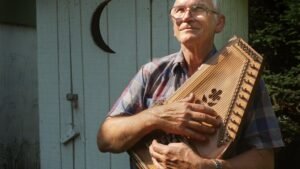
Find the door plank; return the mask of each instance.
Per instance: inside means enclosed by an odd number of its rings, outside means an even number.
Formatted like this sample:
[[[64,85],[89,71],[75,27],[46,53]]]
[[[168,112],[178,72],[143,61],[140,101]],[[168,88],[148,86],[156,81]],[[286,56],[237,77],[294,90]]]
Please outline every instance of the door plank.
[[[82,44],[83,62],[84,100],[84,107],[83,107],[85,115],[85,147],[86,169],[110,169],[110,157],[109,153],[100,153],[97,147],[96,140],[97,133],[100,123],[104,120],[109,109],[109,96],[108,59],[109,55],[96,46],[92,39],[90,29],[90,24],[92,15],[97,6],[100,4],[100,0],[85,0],[81,1],[82,11],[81,9],[82,22],[81,26],[82,32]],[[101,26],[102,34],[107,42],[107,10],[105,9],[102,14],[100,26]]]
[[[71,54],[70,49],[71,51],[70,40],[70,28],[69,19],[70,15],[69,11],[70,7],[67,0],[58,1],[58,7],[57,5],[58,13],[58,20],[57,24],[58,32],[58,57],[59,61],[58,65],[59,75],[59,84],[60,116],[60,142],[68,133],[73,127],[73,122],[71,106],[70,102],[66,100],[66,94],[71,92]],[[68,144],[61,144],[61,151],[62,169],[74,169],[73,160],[74,162],[73,155],[73,144],[71,140]]]
[[[71,54],[72,88],[72,92],[78,95],[78,104],[76,108],[73,105],[72,112],[74,126],[74,130],[80,133],[80,135],[74,139],[74,155],[73,153],[74,161],[74,169],[80,169],[85,168],[86,164],[86,160],[85,155],[86,157],[85,142],[85,130],[86,124],[85,126],[84,96],[84,92],[83,88],[84,84],[83,73],[82,38],[82,32],[81,25],[82,27],[81,10],[81,0],[73,0],[69,2],[70,14],[70,41],[71,51],[70,49]]]
[[[168,6],[168,1],[154,0],[152,2],[152,14],[151,12],[152,18],[151,22],[152,24],[151,28],[152,30],[152,57],[154,58],[161,57],[168,54],[169,52],[169,19],[168,10],[169,4]]]
[[[174,36],[173,25],[171,19],[169,15],[169,12],[168,14],[168,18],[169,18],[167,22],[168,22],[169,36],[168,52],[171,54],[172,53],[178,52],[180,50],[180,46],[177,40]],[[168,7],[168,13],[172,7],[174,3],[174,0],[166,0],[168,1],[168,2],[167,6],[168,5],[167,9]]]
[[[60,140],[60,135],[59,92],[59,81],[58,76],[59,72],[58,63],[58,41],[57,37],[58,33],[57,26],[57,5],[56,1],[42,0],[37,1],[37,24],[38,65],[38,85],[39,107],[39,121],[40,143],[40,150],[41,168],[46,169],[62,169],[61,165],[62,163],[61,159]]]
[[[117,53],[109,56],[109,73],[110,89],[109,87],[110,95],[110,103],[113,104],[120,95],[125,88],[131,78],[133,77],[137,70],[137,40],[136,32],[137,28],[136,21],[136,5],[135,0],[115,0],[110,2],[110,6],[108,6],[108,32],[109,42],[111,46]],[[114,169],[125,168],[129,168],[129,161],[127,153],[120,154],[111,154],[111,168]]]
[[[137,69],[138,69],[144,64],[150,61],[152,53],[151,52],[151,21],[150,23],[151,17],[151,4],[149,0],[136,0],[136,26],[136,34],[137,40],[136,44],[137,52]]]

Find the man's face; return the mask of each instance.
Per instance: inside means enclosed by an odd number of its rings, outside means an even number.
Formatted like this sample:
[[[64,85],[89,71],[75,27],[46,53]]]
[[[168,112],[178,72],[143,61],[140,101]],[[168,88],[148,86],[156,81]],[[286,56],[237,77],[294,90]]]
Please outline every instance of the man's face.
[[[176,0],[174,4],[173,9],[179,6],[179,10],[186,9],[182,18],[180,19],[176,19],[172,18],[173,25],[174,35],[180,43],[185,44],[197,42],[208,43],[213,42],[214,34],[220,32],[224,25],[224,20],[223,16],[217,14],[211,11],[201,13],[193,12],[192,7],[195,6],[201,6],[211,10],[215,10],[213,4],[212,0]],[[172,16],[172,9],[171,14]]]

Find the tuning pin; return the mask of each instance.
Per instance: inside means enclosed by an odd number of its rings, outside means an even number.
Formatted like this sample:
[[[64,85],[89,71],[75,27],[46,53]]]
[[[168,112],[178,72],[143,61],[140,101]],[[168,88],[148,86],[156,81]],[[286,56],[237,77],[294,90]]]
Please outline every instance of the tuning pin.
[[[260,65],[262,62],[262,61],[255,53],[255,57],[253,58],[255,62],[259,63]]]
[[[228,126],[228,129],[233,132],[236,133],[238,132],[232,127]]]
[[[245,109],[240,103],[236,103],[236,106],[242,109]]]
[[[257,78],[256,77],[252,72],[247,72],[247,75],[253,78]]]
[[[249,85],[253,85],[250,80],[244,79],[244,82]]]
[[[242,88],[242,91],[246,93],[250,94],[250,91],[246,88]]]
[[[234,111],[233,110],[233,114],[239,117],[241,117],[241,116],[238,112]]]
[[[232,119],[229,120],[234,124],[238,126],[239,124],[236,120]]]
[[[231,140],[233,140],[233,137],[228,133],[226,133],[226,141],[229,142]]]
[[[258,70],[258,69],[255,64],[250,64],[250,67],[253,69]]]
[[[244,95],[239,95],[239,98],[245,101],[249,101],[248,100]]]

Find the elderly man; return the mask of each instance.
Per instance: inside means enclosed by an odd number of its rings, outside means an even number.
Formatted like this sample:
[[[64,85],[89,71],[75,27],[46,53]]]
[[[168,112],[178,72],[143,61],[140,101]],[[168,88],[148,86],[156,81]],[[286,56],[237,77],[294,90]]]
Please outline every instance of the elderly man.
[[[216,112],[210,108],[203,105],[194,103],[194,99],[192,94],[188,97],[175,103],[158,106],[153,105],[166,99],[180,86],[210,57],[216,53],[214,45],[214,38],[215,34],[221,32],[225,23],[225,17],[219,12],[217,0],[176,0],[170,14],[173,25],[174,34],[181,46],[180,52],[166,56],[144,65],[130,83],[109,113],[109,115],[100,127],[98,134],[98,145],[100,150],[104,152],[121,152],[126,151],[136,144],[142,138],[154,130],[162,130],[166,132],[184,136],[191,139],[201,141],[206,141],[208,135],[214,133],[219,126],[221,121]],[[270,169],[274,167],[274,156],[273,149],[283,145],[278,124],[270,103],[263,81],[261,81],[255,94],[255,98],[250,110],[251,112],[249,117],[246,121],[247,125],[241,134],[242,136],[237,147],[236,154],[228,159],[207,159],[202,157],[191,149],[189,146],[183,143],[171,143],[167,145],[161,144],[154,140],[151,145],[149,150],[156,167],[160,169],[168,168],[185,169],[259,169]],[[211,125],[200,125],[204,122]]]

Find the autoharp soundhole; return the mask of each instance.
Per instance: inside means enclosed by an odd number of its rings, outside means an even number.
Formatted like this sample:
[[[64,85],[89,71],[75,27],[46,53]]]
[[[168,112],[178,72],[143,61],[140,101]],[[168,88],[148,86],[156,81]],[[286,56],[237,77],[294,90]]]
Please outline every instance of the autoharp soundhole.
[[[206,105],[210,107],[212,107],[216,105],[221,98],[221,96],[223,92],[222,90],[219,90],[215,88],[214,88],[210,91],[212,92],[207,95],[205,93],[202,98],[202,102],[201,103]]]

